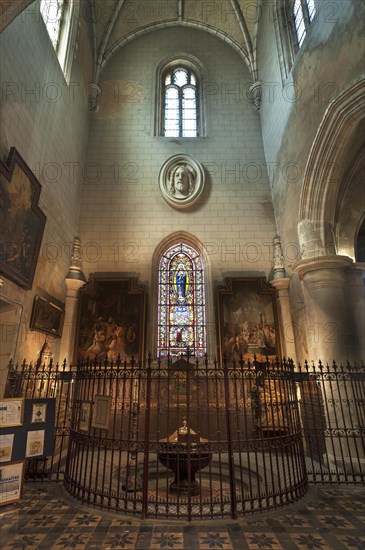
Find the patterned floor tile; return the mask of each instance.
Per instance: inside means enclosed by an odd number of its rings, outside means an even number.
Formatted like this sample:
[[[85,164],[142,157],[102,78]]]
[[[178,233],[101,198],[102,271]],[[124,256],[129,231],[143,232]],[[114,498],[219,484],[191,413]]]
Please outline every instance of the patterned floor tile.
[[[338,515],[317,515],[316,519],[322,524],[327,527],[331,529],[349,529],[353,528],[353,525],[343,517]]]
[[[327,543],[320,535],[316,534],[315,535],[311,534],[304,534],[297,536],[293,537],[296,544],[300,550],[333,550],[333,547],[327,544]]]
[[[29,550],[38,548],[38,547],[46,535],[42,534],[23,534],[12,537],[12,541],[8,543],[2,542],[3,545],[1,546],[2,550],[16,550],[20,549],[25,550]]]
[[[85,526],[96,527],[100,520],[100,516],[93,515],[89,514],[76,514],[73,518],[69,523],[69,526],[72,527]]]
[[[248,546],[249,550],[282,550],[282,546],[276,537],[276,536],[271,533],[259,533],[255,534],[247,534],[246,539]]]
[[[107,513],[72,500],[62,489],[51,484],[40,491],[26,489],[22,501],[3,508],[0,514],[0,538],[1,550],[72,550],[266,550],[365,550],[365,514],[360,504],[364,499],[363,487],[350,488],[339,486],[312,486],[307,496],[290,507],[242,517],[236,521],[219,519],[208,522],[178,522],[173,520],[155,521],[126,517],[121,513]]]
[[[64,533],[54,542],[52,546],[52,550],[56,550],[60,549],[67,550],[84,550],[87,543],[92,533],[91,529],[89,532],[84,532],[80,533],[75,531],[75,532]]]
[[[36,527],[43,528],[41,527],[49,528],[53,528],[55,524],[59,522],[62,517],[62,515],[58,514],[45,514],[43,509],[41,513],[37,514],[36,516],[31,519],[30,520],[27,524],[29,528],[33,526]]]
[[[361,535],[338,535],[338,538],[344,545],[348,550],[363,550],[365,547],[365,534],[363,535],[359,534]]]
[[[231,550],[233,547],[229,535],[227,531],[216,531],[211,529],[204,533],[200,530],[199,537],[199,545],[202,550],[211,549]]]
[[[154,532],[151,543],[150,549],[159,549],[157,550],[164,549],[179,549],[184,550],[183,532],[166,531],[166,527],[164,532]]]
[[[138,534],[138,531],[132,532],[126,529],[119,532],[109,532],[105,540],[103,547],[104,548],[112,550],[117,549],[130,550],[134,550],[136,546],[136,542]]]
[[[292,514],[285,516],[277,516],[276,519],[278,521],[283,525],[285,529],[290,528],[293,530],[297,530],[303,528],[311,528],[312,525],[308,516],[296,514]]]

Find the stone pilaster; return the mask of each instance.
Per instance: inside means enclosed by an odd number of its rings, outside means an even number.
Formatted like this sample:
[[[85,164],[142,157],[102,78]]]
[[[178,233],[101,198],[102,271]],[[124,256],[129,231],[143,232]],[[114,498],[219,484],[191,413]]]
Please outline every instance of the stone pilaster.
[[[65,308],[65,316],[61,343],[60,348],[59,361],[62,362],[66,359],[68,365],[72,362],[74,350],[77,318],[77,312],[79,289],[85,284],[86,280],[81,268],[80,238],[75,237],[74,241],[72,257],[69,271],[65,279],[66,288],[67,288]]]
[[[279,307],[280,311],[281,327],[283,354],[286,358],[292,358],[296,363],[296,353],[295,342],[292,319],[291,315],[289,297],[289,289],[290,279],[286,277],[281,278],[277,278],[270,281],[270,284],[277,290]]]

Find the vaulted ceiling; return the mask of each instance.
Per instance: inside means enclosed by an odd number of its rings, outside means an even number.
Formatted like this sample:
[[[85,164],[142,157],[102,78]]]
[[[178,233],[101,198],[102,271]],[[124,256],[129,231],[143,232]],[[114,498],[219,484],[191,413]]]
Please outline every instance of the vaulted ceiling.
[[[227,42],[242,56],[251,72],[253,80],[257,80],[256,47],[256,42],[261,0],[102,0],[89,0],[93,23],[95,57],[94,78],[96,83],[101,69],[116,49],[134,38],[152,30],[156,30],[166,27],[178,25],[193,28],[202,29],[217,36]]]
[[[251,73],[254,83],[257,79],[256,47],[258,23],[260,18],[261,0],[80,0],[81,14],[86,14],[91,23],[94,54],[94,70],[93,81],[97,82],[102,68],[115,51],[124,44],[145,33],[166,27],[178,25],[204,30],[215,35],[231,45],[241,56],[247,65]],[[33,0],[15,0],[11,3],[0,0],[0,10],[1,30],[17,15],[26,7],[31,4]]]

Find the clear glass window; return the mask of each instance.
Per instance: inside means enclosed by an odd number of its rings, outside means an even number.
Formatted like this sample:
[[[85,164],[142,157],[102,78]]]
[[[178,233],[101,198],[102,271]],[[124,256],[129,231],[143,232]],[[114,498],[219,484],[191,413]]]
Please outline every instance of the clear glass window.
[[[163,135],[167,137],[196,137],[198,134],[198,112],[197,89],[197,78],[191,70],[183,67],[171,68],[164,76],[164,88]]]

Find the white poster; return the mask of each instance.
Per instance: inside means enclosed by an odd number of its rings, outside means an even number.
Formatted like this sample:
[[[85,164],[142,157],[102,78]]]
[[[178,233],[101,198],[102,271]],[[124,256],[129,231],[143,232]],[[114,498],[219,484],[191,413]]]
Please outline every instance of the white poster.
[[[44,444],[45,430],[36,430],[34,431],[28,431],[27,437],[26,450],[26,458],[43,455],[44,449]]]
[[[1,434],[0,437],[0,463],[6,462],[10,462],[11,461],[12,453],[14,438],[14,434]]]
[[[0,505],[6,504],[12,502],[19,500],[21,496],[22,485],[23,479],[23,470],[24,462],[18,462],[7,465],[0,466]]]

